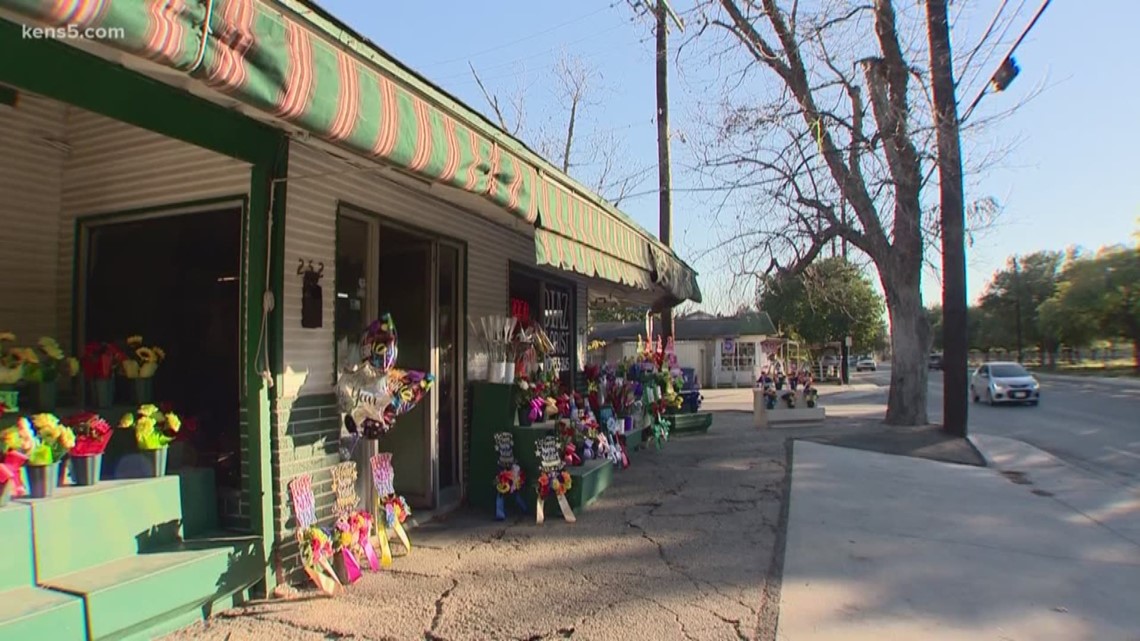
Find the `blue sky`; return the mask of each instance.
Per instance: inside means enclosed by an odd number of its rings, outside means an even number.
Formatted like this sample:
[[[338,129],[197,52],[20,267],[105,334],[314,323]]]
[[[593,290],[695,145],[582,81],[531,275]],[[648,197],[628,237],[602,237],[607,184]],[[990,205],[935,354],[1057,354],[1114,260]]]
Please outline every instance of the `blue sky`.
[[[1130,117],[1140,97],[1134,66],[1135,25],[1140,24],[1140,3],[1123,0],[1099,0],[1094,11],[1085,2],[1053,2],[1016,55],[1022,71],[1010,91],[984,98],[978,116],[1006,109],[1037,89],[1043,90],[1023,107],[967,144],[968,148],[1015,144],[1006,159],[971,182],[967,199],[993,195],[1006,206],[998,224],[978,237],[968,253],[970,298],[979,297],[986,281],[1013,254],[1078,245],[1088,247],[1128,241],[1140,215],[1140,180],[1135,157],[1140,148],[1140,130]],[[626,169],[649,169],[656,163],[656,130],[654,122],[654,46],[650,22],[635,18],[624,0],[581,0],[571,3],[550,0],[428,3],[413,2],[365,3],[358,0],[321,0],[321,5],[411,67],[474,108],[490,111],[467,65],[472,62],[490,90],[504,99],[522,95],[529,129],[564,113],[550,72],[564,52],[580,58],[599,75],[592,82],[592,101],[579,125],[586,135],[611,136],[620,142]],[[695,161],[693,141],[701,135],[698,121],[701,104],[714,92],[704,59],[683,54],[671,77],[671,125],[680,138],[674,141],[674,245],[698,270],[707,303],[733,309],[742,295],[733,293],[724,255],[706,252],[718,239],[709,214],[719,200],[714,193],[682,191],[699,183],[689,168]],[[652,170],[620,207],[653,233],[657,231],[656,172]],[[997,3],[983,0],[960,17],[954,33],[963,38],[984,28]],[[936,273],[924,275],[924,297],[928,304],[939,300],[942,291]],[[1028,0],[1008,4],[1023,7],[1013,30],[1019,31],[1039,3]],[[980,87],[975,81],[959,99],[970,101]],[[750,80],[759,91],[770,78],[757,75]],[[680,12],[692,6],[692,0],[674,0]],[[674,35],[671,43],[675,48],[683,38]]]

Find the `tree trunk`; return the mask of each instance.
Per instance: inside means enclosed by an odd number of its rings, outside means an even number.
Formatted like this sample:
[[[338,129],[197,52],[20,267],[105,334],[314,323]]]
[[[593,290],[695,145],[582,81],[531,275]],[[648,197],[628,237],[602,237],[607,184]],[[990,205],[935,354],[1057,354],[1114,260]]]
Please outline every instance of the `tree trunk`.
[[[880,271],[891,324],[891,377],[887,411],[885,420],[887,424],[903,426],[919,426],[928,424],[927,404],[928,378],[927,356],[931,343],[929,322],[923,307],[918,274],[913,270],[891,269]]]

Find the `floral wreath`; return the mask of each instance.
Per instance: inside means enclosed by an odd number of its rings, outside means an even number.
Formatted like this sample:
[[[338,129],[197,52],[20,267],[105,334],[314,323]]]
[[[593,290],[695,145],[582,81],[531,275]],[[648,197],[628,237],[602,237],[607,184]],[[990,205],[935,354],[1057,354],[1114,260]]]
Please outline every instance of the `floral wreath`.
[[[537,491],[540,498],[545,499],[551,496],[563,496],[572,488],[572,482],[570,473],[564,470],[546,471],[540,473],[537,483]]]

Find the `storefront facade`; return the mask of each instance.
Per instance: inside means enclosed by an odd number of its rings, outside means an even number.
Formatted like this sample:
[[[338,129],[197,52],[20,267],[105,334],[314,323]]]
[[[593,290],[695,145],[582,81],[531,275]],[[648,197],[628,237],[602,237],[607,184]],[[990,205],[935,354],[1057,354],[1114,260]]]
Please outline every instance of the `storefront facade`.
[[[69,10],[12,0],[0,4],[0,216],[10,242],[38,249],[4,254],[0,327],[24,339],[53,335],[74,354],[90,340],[115,340],[134,332],[154,336],[170,352],[155,392],[193,410],[212,439],[174,469],[211,468],[214,496],[183,507],[185,523],[207,521],[252,539],[240,579],[212,598],[297,579],[298,561],[288,483],[299,475],[312,476],[318,516],[331,518],[331,468],[346,457],[362,462],[377,449],[394,452],[397,488],[425,516],[461,505],[468,487],[467,384],[485,376],[467,319],[523,313],[549,327],[559,371],[571,382],[582,368],[588,296],[602,295],[655,305],[700,298],[693,272],[642,229],[479,116],[362,41],[311,4],[222,0],[174,14],[137,15],[137,5],[111,1]],[[379,443],[348,439],[334,394],[338,370],[352,358],[361,328],[384,311],[393,314],[400,335],[399,366],[435,373],[436,385],[425,401]],[[120,29],[113,43],[22,38],[22,24]],[[368,501],[370,485],[362,479],[359,493]]]

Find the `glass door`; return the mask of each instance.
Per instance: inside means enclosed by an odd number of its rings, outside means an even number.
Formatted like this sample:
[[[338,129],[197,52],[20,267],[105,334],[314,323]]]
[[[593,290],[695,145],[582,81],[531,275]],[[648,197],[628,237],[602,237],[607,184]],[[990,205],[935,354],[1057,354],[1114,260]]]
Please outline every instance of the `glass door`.
[[[461,432],[460,389],[457,375],[461,350],[459,329],[462,325],[461,277],[462,247],[441,241],[437,243],[436,311],[435,370],[437,379],[434,396],[437,407],[437,506],[451,506],[461,500]]]

